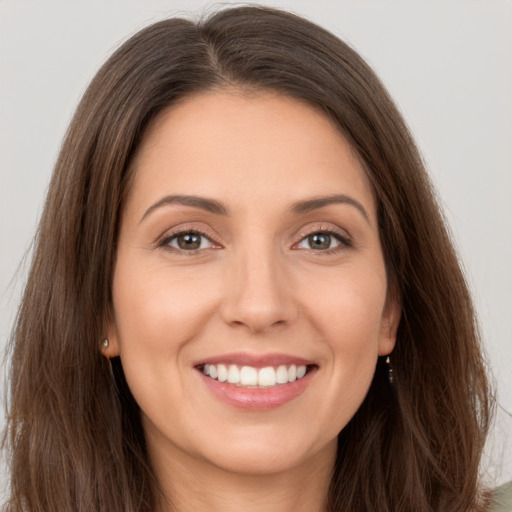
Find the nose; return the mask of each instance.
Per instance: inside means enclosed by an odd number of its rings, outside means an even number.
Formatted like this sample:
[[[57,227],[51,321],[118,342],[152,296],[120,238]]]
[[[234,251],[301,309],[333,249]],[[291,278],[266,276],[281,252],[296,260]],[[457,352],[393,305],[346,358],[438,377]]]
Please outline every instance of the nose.
[[[222,307],[222,315],[226,323],[236,327],[244,327],[253,334],[263,333],[292,323],[297,316],[297,306],[292,291],[292,284],[285,265],[270,247],[268,250],[249,251],[234,258],[236,262],[230,268],[226,282],[224,299]]]

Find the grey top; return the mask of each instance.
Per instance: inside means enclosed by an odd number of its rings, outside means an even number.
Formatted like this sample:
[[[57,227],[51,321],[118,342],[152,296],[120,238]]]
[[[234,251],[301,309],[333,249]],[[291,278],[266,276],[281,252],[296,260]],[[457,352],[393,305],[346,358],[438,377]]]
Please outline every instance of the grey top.
[[[493,499],[491,507],[490,512],[512,512],[512,481],[497,488],[493,494]]]

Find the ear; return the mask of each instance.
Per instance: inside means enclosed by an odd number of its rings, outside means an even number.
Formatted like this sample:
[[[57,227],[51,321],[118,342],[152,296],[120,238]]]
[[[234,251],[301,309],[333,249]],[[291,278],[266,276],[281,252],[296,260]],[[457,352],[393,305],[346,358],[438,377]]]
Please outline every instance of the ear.
[[[400,322],[401,314],[401,305],[399,295],[393,290],[389,290],[381,320],[381,329],[379,341],[378,352],[379,356],[389,355],[393,350],[395,346],[398,327]]]
[[[120,355],[120,349],[118,331],[113,315],[110,314],[106,329],[106,336],[101,342],[101,351],[103,355],[109,359]]]

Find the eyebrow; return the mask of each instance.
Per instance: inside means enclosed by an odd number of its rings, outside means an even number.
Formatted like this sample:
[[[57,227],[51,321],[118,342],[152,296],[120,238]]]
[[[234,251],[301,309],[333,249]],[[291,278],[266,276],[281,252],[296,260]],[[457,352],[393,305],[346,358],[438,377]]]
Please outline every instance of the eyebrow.
[[[223,204],[215,200],[197,196],[189,195],[169,195],[159,200],[148,208],[145,212],[140,221],[141,222],[154,211],[159,208],[165,206],[175,204],[197,208],[219,215],[228,215],[229,211]]]
[[[198,196],[177,194],[178,195],[168,195],[159,200],[148,208],[143,215],[140,221],[141,222],[153,212],[160,207],[177,204],[201,209],[214,214],[221,215],[229,215],[229,209],[218,201],[211,199]],[[361,203],[355,199],[349,196],[341,194],[324,196],[303,201],[299,201],[293,204],[290,211],[296,215],[306,213],[334,204],[346,204],[355,207],[369,223],[369,217],[367,212]]]
[[[291,210],[295,214],[302,214],[334,204],[346,204],[356,208],[368,222],[370,222],[369,215],[361,203],[355,199],[349,196],[341,194],[325,196],[304,201],[300,201],[293,204]]]

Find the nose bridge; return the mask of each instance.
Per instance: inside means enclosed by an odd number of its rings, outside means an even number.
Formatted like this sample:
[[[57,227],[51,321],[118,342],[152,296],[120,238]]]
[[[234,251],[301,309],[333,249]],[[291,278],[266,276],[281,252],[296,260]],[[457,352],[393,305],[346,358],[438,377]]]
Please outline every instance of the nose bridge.
[[[264,331],[274,326],[289,323],[294,317],[295,307],[287,275],[286,266],[283,261],[284,257],[273,242],[267,238],[263,240],[259,237],[250,237],[249,242],[238,247],[233,254],[233,260],[226,285],[227,289],[224,307],[224,318],[228,323],[236,325],[244,325],[253,333]]]

